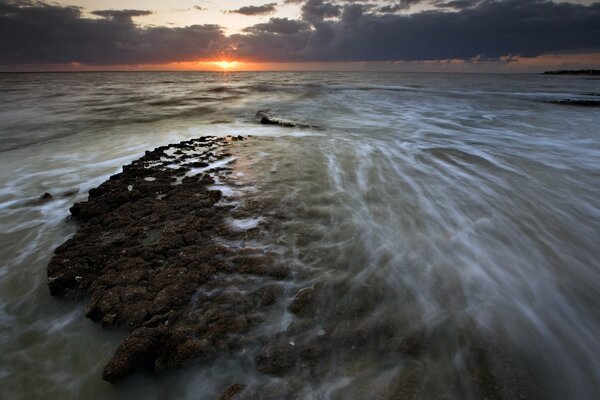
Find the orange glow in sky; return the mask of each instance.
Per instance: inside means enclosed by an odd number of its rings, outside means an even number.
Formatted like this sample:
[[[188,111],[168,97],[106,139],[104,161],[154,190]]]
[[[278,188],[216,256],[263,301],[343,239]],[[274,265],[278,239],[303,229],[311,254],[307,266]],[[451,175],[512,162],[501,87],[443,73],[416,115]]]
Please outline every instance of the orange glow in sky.
[[[213,62],[214,64],[224,70],[234,70],[238,68],[240,63],[236,61],[227,61],[223,60],[221,61],[217,61]]]

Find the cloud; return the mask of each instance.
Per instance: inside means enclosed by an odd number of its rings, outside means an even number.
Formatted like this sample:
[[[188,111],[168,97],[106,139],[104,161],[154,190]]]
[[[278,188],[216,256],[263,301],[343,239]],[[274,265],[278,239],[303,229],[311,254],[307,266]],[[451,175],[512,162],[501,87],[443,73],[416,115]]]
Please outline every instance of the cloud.
[[[378,8],[378,12],[383,13],[396,13],[400,11],[404,11],[419,3],[423,2],[423,0],[401,0],[388,5],[382,6]]]
[[[270,14],[275,12],[277,8],[277,3],[270,3],[265,5],[257,6],[248,6],[242,7],[238,9],[229,11],[231,13],[236,13],[249,16]]]
[[[338,5],[329,2],[325,2],[322,0],[307,0],[303,5],[301,9],[303,19],[311,22],[318,21],[328,18],[336,17],[340,15],[342,7]]]
[[[303,21],[293,20],[286,18],[271,18],[268,23],[263,23],[254,25],[250,27],[244,29],[245,32],[256,33],[262,33],[264,32],[271,33],[288,35],[292,34],[296,34],[302,31],[307,30],[310,26],[309,24]]]
[[[438,6],[421,12],[403,13],[381,11],[381,1],[321,0],[287,1],[301,4],[301,19],[272,18],[267,22],[247,27],[241,34],[225,36],[221,27],[214,25],[194,25],[183,28],[171,27],[140,27],[133,19],[151,12],[144,10],[103,10],[94,12],[95,18],[85,18],[80,8],[40,2],[14,1],[0,2],[0,65],[80,63],[91,65],[119,65],[212,59],[223,51],[235,58],[274,62],[382,61],[459,60],[497,60],[530,57],[546,54],[587,52],[600,50],[600,3],[591,4],[559,3],[548,0],[429,0],[429,4]],[[404,3],[389,1],[390,6]]]
[[[170,62],[175,61],[190,61],[210,57],[225,46],[225,37],[221,28],[216,25],[194,25],[183,28],[159,27],[141,28],[132,21],[132,17],[148,15],[150,11],[136,10],[105,10],[92,12],[101,19],[83,18],[81,9],[76,7],[67,7],[40,2],[8,1],[0,4],[0,64],[8,65],[23,64],[57,64],[78,63],[94,65],[114,65]]]
[[[458,10],[477,6],[483,0],[452,0],[448,1],[440,0],[436,0],[432,3],[437,7],[442,8],[452,8]]]
[[[588,6],[570,3],[557,3],[547,0],[515,0],[470,2],[469,6],[451,12],[446,8],[408,14],[397,14],[368,12],[367,3],[355,2],[343,6],[318,0],[309,0],[303,3],[303,19],[311,23],[314,28],[308,33],[300,32],[292,38],[274,37],[267,33],[235,37],[244,56],[271,61],[406,61],[485,58],[494,59],[511,55],[529,57],[556,52],[572,52],[584,49],[600,49],[600,2]],[[335,20],[322,19],[328,14],[311,11],[329,6],[338,7],[341,13]],[[288,53],[282,53],[280,49],[287,49]],[[273,46],[273,51],[269,51],[269,45]]]
[[[101,10],[99,11],[93,11],[92,14],[94,15],[103,17],[108,19],[121,20],[131,20],[132,17],[152,15],[152,11],[142,10]]]

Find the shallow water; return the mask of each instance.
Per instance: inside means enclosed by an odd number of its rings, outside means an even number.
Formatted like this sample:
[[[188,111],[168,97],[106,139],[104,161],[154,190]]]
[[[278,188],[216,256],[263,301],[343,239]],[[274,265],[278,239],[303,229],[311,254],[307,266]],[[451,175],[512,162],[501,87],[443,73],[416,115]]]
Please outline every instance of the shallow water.
[[[0,74],[0,257],[3,261],[0,270],[0,398],[212,398],[232,382],[264,384],[278,380],[255,372],[250,355],[222,359],[157,378],[142,373],[114,387],[100,379],[101,370],[125,333],[103,329],[83,317],[85,302],[67,302],[49,297],[45,269],[54,248],[75,232],[76,226],[66,220],[69,206],[146,149],[203,135],[254,135],[235,149],[234,175],[217,185],[233,202],[260,203],[261,214],[228,221],[235,231],[261,226],[265,233],[261,242],[241,245],[271,247],[295,273],[286,290],[290,299],[302,288],[324,283],[327,289],[320,313],[312,320],[315,335],[331,322],[369,328],[385,320],[399,336],[417,329],[428,338],[426,349],[416,357],[391,354],[380,337],[370,334],[356,350],[362,357],[324,362],[322,379],[292,382],[300,398],[387,398],[395,379],[410,369],[424,372],[422,398],[482,398],[468,371],[469,358],[484,346],[487,365],[496,372],[497,398],[517,398],[530,392],[549,398],[594,399],[600,392],[600,260],[600,112],[595,109],[550,104],[545,101],[592,97],[600,92],[600,81],[588,78],[517,75],[374,74],[358,73],[87,73],[83,74]],[[297,129],[257,125],[253,117],[261,109],[323,129]],[[266,329],[274,333],[285,328],[296,318],[283,308],[273,313]],[[34,204],[45,191],[55,195],[51,202]],[[362,307],[355,317],[348,314],[358,303]]]

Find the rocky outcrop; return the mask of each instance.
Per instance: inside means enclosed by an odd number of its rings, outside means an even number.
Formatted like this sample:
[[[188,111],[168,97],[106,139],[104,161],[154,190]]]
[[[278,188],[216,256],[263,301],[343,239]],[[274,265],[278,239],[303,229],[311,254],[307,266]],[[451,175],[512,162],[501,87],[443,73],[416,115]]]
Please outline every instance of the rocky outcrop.
[[[278,281],[286,278],[288,272],[285,268],[275,265],[269,254],[246,249],[231,249],[219,243],[215,238],[238,239],[252,237],[252,230],[240,232],[229,229],[225,221],[232,207],[218,204],[222,197],[221,191],[209,189],[216,175],[230,173],[228,166],[210,167],[215,163],[226,164],[231,157],[228,148],[241,137],[220,139],[207,137],[158,148],[148,152],[141,158],[123,167],[123,171],[89,192],[89,200],[74,205],[70,212],[81,224],[75,236],[56,249],[55,254],[48,267],[48,283],[52,295],[69,298],[90,297],[85,316],[107,327],[124,326],[131,331],[104,369],[103,378],[113,382],[140,366],[158,371],[181,366],[193,360],[205,359],[245,346],[243,336],[260,318],[260,309],[274,305],[282,294]],[[224,290],[236,286],[238,291]]]
[[[157,373],[196,362],[210,363],[214,358],[243,356],[244,367],[249,366],[248,377],[237,375],[223,385],[219,399],[294,399],[310,397],[310,389],[325,387],[339,377],[358,377],[362,398],[407,399],[445,397],[439,390],[461,393],[468,389],[473,392],[469,398],[493,399],[546,398],[532,383],[528,372],[520,378],[520,366],[509,363],[498,366],[502,347],[480,340],[477,327],[462,321],[460,328],[445,318],[428,325],[408,296],[399,307],[397,293],[377,274],[360,281],[350,275],[336,279],[295,273],[295,282],[287,282],[292,272],[280,264],[280,258],[261,247],[229,246],[225,244],[259,240],[261,233],[276,234],[276,228],[250,225],[243,230],[228,223],[233,218],[252,218],[263,207],[272,211],[273,220],[279,217],[272,204],[233,207],[213,185],[217,181],[227,181],[241,137],[216,138],[205,137],[151,150],[89,193],[89,199],[70,208],[73,216],[80,224],[77,234],[58,248],[48,267],[48,282],[52,295],[73,299],[89,298],[85,315],[105,327],[125,327],[129,332],[103,370],[103,378],[113,383],[141,367]],[[437,358],[445,354],[449,336],[445,331],[456,331],[450,336],[463,342],[460,370],[446,372],[452,381],[469,387],[432,385],[428,380],[438,372]],[[336,398],[354,397],[356,387],[342,387]],[[388,371],[377,379],[361,373],[372,370]]]
[[[266,125],[276,125],[284,127],[307,128],[319,128],[319,127],[287,119],[277,116],[271,112],[267,110],[258,111],[255,117],[261,124]]]
[[[564,99],[562,100],[555,100],[547,101],[548,103],[560,105],[572,106],[595,107],[600,107],[600,101],[598,100],[582,99]]]

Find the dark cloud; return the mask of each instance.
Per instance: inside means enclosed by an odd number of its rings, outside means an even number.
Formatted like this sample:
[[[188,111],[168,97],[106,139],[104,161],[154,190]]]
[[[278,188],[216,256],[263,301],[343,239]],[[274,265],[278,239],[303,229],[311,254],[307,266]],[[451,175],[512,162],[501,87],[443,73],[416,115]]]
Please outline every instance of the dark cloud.
[[[546,53],[576,51],[584,49],[600,49],[600,2],[587,6],[570,3],[557,3],[547,0],[485,0],[451,13],[444,9],[408,14],[385,14],[365,12],[365,4],[359,2],[341,7],[339,18],[334,20],[310,19],[304,10],[303,18],[313,24],[313,29],[309,34],[302,32],[292,38],[279,38],[266,34],[234,38],[243,44],[244,54],[271,61],[406,61],[483,58],[494,59],[511,55],[529,57]],[[316,0],[307,0],[302,7],[331,4]],[[267,44],[272,44],[275,51],[269,52]],[[285,47],[290,52],[283,54],[280,50]]]
[[[152,15],[152,11],[142,10],[101,10],[99,11],[93,11],[92,14],[98,16],[103,17],[108,19],[123,20],[131,20],[132,17]]]
[[[390,4],[379,7],[377,11],[381,13],[395,13],[407,10],[414,5],[418,4],[423,2],[423,0],[400,0],[402,1],[390,2],[394,4]]]
[[[277,7],[277,3],[270,3],[265,5],[257,6],[248,6],[242,7],[238,9],[229,11],[231,13],[236,13],[249,16],[270,14],[275,12]]]
[[[303,5],[301,10],[303,19],[312,22],[316,21],[320,21],[326,18],[336,17],[341,14],[341,6],[328,2],[321,0],[307,0]]]
[[[384,10],[381,12],[395,12],[408,9],[414,5],[425,2],[436,1],[438,0],[329,0],[325,2],[321,0],[316,3],[324,3],[325,5],[338,6],[346,4],[361,4],[366,9],[375,9]],[[306,4],[311,3],[311,0],[285,0],[284,3],[291,4],[300,4],[304,3]],[[381,3],[388,3],[382,6]]]
[[[92,14],[103,18],[92,19],[83,17],[80,9],[75,7],[66,7],[39,2],[8,1],[0,4],[0,64],[58,64],[75,62],[96,65],[107,65],[153,63],[193,60],[210,56],[223,48],[225,38],[220,27],[215,25],[195,25],[182,28],[157,27],[141,28],[132,21],[132,17],[146,15],[148,11],[135,10],[113,11],[97,11]]]
[[[452,8],[458,10],[477,6],[483,0],[455,0],[447,1],[441,0],[437,0],[433,3],[436,7],[443,8]]]
[[[300,33],[298,32],[306,30],[311,26],[309,24],[303,21],[292,20],[285,18],[272,18],[266,23],[257,24],[243,30],[246,32],[257,33],[267,32],[268,33],[282,34],[287,35]]]
[[[427,11],[409,13],[381,12],[381,2],[338,0],[306,0],[301,2],[301,19],[272,18],[267,22],[246,28],[243,33],[226,37],[217,25],[196,25],[183,28],[167,27],[140,27],[132,19],[149,13],[141,10],[99,11],[94,13],[98,18],[85,18],[79,8],[38,2],[8,1],[0,3],[0,64],[65,63],[76,62],[88,64],[136,64],[207,59],[226,51],[232,57],[274,62],[337,61],[408,61],[457,59],[470,60],[490,60],[520,56],[531,57],[542,54],[587,51],[600,51],[600,2],[587,5],[555,2],[548,0],[472,0],[428,1],[439,7]],[[389,6],[403,4],[390,1]]]

